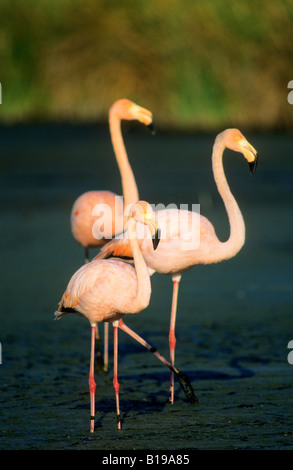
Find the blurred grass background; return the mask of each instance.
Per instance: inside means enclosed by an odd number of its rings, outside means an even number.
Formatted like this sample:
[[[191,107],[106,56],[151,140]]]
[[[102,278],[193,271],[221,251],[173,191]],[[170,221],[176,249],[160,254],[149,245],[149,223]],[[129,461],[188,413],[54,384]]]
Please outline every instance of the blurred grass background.
[[[0,107],[0,122],[5,123],[31,121],[53,121],[102,122],[107,119],[109,107],[118,98],[127,97],[152,110],[156,121],[163,128],[194,130],[210,130],[231,126],[261,130],[291,130],[293,123],[293,107],[288,104],[288,82],[293,79],[293,0],[227,0],[208,0],[204,2],[193,0],[86,0],[0,0],[0,81],[2,85],[2,103]]]

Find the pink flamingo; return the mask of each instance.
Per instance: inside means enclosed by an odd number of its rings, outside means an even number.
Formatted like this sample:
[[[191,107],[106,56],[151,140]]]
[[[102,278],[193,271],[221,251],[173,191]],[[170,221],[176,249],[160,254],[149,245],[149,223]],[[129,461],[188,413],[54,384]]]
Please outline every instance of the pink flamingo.
[[[207,218],[195,212],[174,210],[165,210],[154,212],[161,230],[161,239],[159,247],[155,252],[151,252],[149,239],[144,239],[139,235],[141,251],[152,275],[155,272],[171,275],[173,282],[173,291],[169,335],[170,360],[173,366],[175,361],[175,347],[176,343],[175,330],[179,283],[184,272],[199,264],[207,264],[216,263],[230,258],[236,255],[244,244],[245,238],[245,226],[243,218],[237,203],[230,190],[224,173],[222,159],[225,148],[242,153],[249,164],[251,172],[254,173],[257,164],[258,156],[256,151],[238,129],[227,129],[216,137],[212,154],[212,165],[214,177],[217,187],[225,206],[230,224],[230,235],[228,240],[223,242],[218,239],[213,226]],[[124,258],[130,258],[131,254],[127,232],[112,241],[102,249],[95,259],[111,258],[115,257]],[[174,402],[174,375],[171,370],[170,385],[170,403]]]
[[[91,406],[90,431],[94,433],[95,403],[95,393],[96,385],[94,376],[95,331],[98,322],[112,322],[114,330],[114,371],[113,384],[115,392],[118,429],[121,429],[119,400],[118,363],[118,332],[119,320],[126,314],[135,314],[146,308],[149,304],[151,293],[151,285],[149,272],[138,243],[135,225],[139,222],[147,226],[152,238],[152,249],[156,249],[159,243],[158,226],[151,207],[147,202],[140,201],[133,207],[131,215],[127,225],[130,245],[133,256],[134,266],[119,260],[98,260],[87,263],[80,268],[71,278],[60,302],[58,310],[55,314],[55,320],[69,313],[74,313],[88,319],[91,325],[92,332],[91,339],[91,353],[89,379],[90,400]],[[196,403],[196,399],[187,376],[176,369],[140,337],[127,327],[121,328],[151,351],[177,375],[186,395],[191,402]]]
[[[121,428],[119,404],[119,385],[117,376],[118,366],[118,322],[124,314],[135,314],[145,309],[149,304],[151,293],[151,285],[148,270],[137,241],[136,224],[139,221],[147,226],[152,236],[156,234],[158,230],[156,220],[149,205],[141,201],[134,206],[132,215],[128,223],[128,229],[130,245],[133,255],[134,267],[127,263],[117,260],[101,260],[93,261],[82,266],[72,277],[62,297],[58,310],[55,314],[57,319],[68,313],[75,313],[85,317],[89,320],[92,328],[91,353],[89,381],[91,408],[91,422],[90,431],[94,432],[95,399],[94,362],[95,338],[96,326],[98,322],[112,322],[114,329],[114,375],[113,384],[115,389],[118,429]],[[156,248],[157,238],[155,238],[153,248]]]
[[[115,193],[108,191],[89,191],[81,195],[74,203],[71,213],[71,228],[74,238],[84,247],[85,253],[85,261],[88,262],[89,258],[89,248],[99,247],[104,245],[116,235],[123,231],[127,218],[125,209],[138,201],[139,197],[136,182],[130,165],[128,159],[121,132],[121,120],[136,120],[153,129],[153,120],[152,113],[148,110],[134,103],[127,99],[120,99],[113,104],[109,112],[109,122],[111,139],[121,176],[124,201]],[[104,366],[104,370],[107,371],[108,361],[108,323],[105,323]],[[96,332],[96,337],[98,345],[98,354],[100,360],[101,358],[99,340],[99,333],[97,327]],[[102,216],[102,225],[103,231],[99,230],[100,221]]]
[[[139,196],[136,183],[127,155],[121,131],[121,120],[138,120],[147,126],[152,127],[153,123],[152,113],[148,110],[139,106],[127,99],[120,99],[113,104],[109,112],[109,119],[110,133],[115,155],[120,172],[124,199],[124,204],[117,194],[109,191],[89,191],[81,195],[74,203],[71,213],[71,226],[73,237],[85,248],[85,258],[87,262],[89,258],[89,248],[98,247],[102,246],[115,236],[123,231],[127,218],[124,212],[125,208],[139,201]],[[95,222],[102,216],[99,212],[99,205],[104,209],[105,205],[112,209],[103,214],[103,232],[93,234],[93,226],[99,227]]]

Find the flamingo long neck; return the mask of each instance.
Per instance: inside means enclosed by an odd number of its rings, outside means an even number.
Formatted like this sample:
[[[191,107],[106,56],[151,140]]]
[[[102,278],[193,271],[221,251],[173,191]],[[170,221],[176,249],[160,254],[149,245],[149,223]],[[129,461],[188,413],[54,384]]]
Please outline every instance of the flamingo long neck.
[[[140,249],[139,244],[137,237],[136,227],[136,223],[134,219],[130,219],[128,223],[128,230],[130,242],[137,278],[137,293],[133,303],[134,311],[136,312],[142,310],[148,306],[150,300],[151,292],[151,284],[150,277],[146,263]]]
[[[213,150],[212,161],[214,177],[217,187],[226,208],[230,226],[230,234],[229,239],[225,242],[219,242],[219,249],[217,256],[219,261],[233,257],[239,251],[243,245],[245,240],[245,224],[241,212],[235,199],[231,192],[224,173],[222,158],[225,147],[224,143],[220,140],[215,142]]]
[[[110,131],[113,147],[117,162],[120,172],[122,184],[123,193],[124,201],[124,208],[135,203],[139,200],[139,196],[137,187],[135,179],[130,165],[128,159],[122,136],[121,129],[121,120],[118,115],[114,113],[110,113],[109,119]]]

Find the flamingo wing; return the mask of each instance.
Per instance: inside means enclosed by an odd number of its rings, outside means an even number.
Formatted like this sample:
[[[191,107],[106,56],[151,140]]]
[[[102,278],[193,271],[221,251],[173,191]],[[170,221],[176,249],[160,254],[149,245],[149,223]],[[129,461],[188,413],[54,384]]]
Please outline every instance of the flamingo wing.
[[[71,278],[65,291],[59,304],[58,312],[63,312],[63,314],[71,312],[75,312],[79,304],[80,297],[90,290],[94,286],[100,271],[95,269],[95,264],[89,263],[79,268],[74,274]],[[55,315],[59,317],[63,315],[57,315],[57,311]]]
[[[132,261],[133,257],[130,245],[129,239],[126,237],[123,238],[117,237],[106,244],[100,251],[100,253],[92,260],[99,260],[113,258],[118,258],[124,261]],[[139,243],[140,247],[141,249],[141,243]]]
[[[137,283],[136,273],[134,268],[128,264],[118,260],[96,260],[82,266],[72,277],[63,295],[57,312],[55,312],[56,320],[68,313],[75,313],[82,316],[86,316],[90,321],[110,321],[121,318],[123,313],[127,312],[136,293]]]

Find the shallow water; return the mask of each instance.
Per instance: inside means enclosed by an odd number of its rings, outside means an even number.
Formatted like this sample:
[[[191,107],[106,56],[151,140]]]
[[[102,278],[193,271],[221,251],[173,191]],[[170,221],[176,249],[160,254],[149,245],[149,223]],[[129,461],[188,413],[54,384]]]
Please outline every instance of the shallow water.
[[[284,135],[246,135],[261,154],[257,171],[251,178],[246,162],[237,154],[227,151],[223,159],[228,181],[242,211],[246,225],[246,243],[240,253],[232,260],[209,266],[199,266],[184,274],[180,286],[177,323],[176,366],[189,375],[199,402],[198,406],[189,405],[177,381],[174,406],[167,405],[169,372],[158,360],[122,332],[119,336],[119,372],[122,430],[116,430],[115,400],[112,383],[112,337],[110,337],[110,365],[108,374],[96,371],[96,432],[90,436],[88,379],[90,340],[90,329],[87,321],[72,315],[54,323],[53,314],[70,277],[83,262],[83,252],[71,236],[69,221],[70,210],[76,197],[88,189],[108,189],[121,193],[120,180],[107,129],[93,126],[50,126],[0,127],[1,183],[1,312],[0,338],[2,357],[0,368],[0,449],[88,449],[105,450],[292,449],[292,390],[293,366],[288,363],[288,342],[293,339],[292,318],[293,290],[292,269],[293,137]],[[214,136],[168,135],[158,133],[153,137],[138,126],[124,125],[123,130],[128,153],[142,198],[154,203],[201,203],[201,212],[213,222],[219,237],[224,240],[228,233],[228,221],[212,177],[210,157]],[[153,295],[147,310],[124,321],[168,357],[168,332],[172,285],[170,277],[155,274],[152,278]]]

